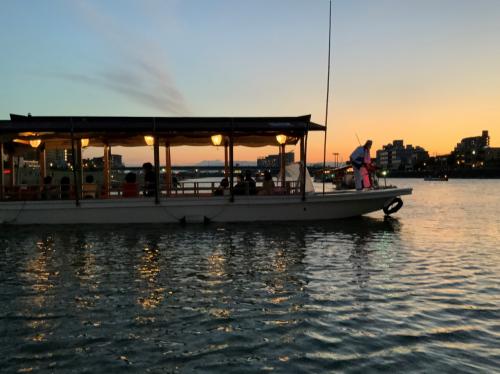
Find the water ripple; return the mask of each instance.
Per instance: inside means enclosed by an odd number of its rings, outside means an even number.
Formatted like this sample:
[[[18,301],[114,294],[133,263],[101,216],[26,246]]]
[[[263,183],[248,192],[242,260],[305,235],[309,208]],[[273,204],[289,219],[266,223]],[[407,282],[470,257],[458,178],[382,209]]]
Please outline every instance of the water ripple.
[[[186,226],[101,226],[73,227],[3,227],[0,233],[0,367],[6,372],[230,372],[311,372],[334,371],[351,372],[384,371],[417,372],[495,372],[500,365],[500,289],[498,279],[500,265],[498,221],[487,216],[477,221],[464,220],[463,208],[473,214],[481,203],[458,182],[439,193],[421,183],[397,218],[384,219],[378,216],[327,223],[316,223]],[[498,183],[482,182],[481,189],[488,196],[483,211],[488,212],[492,204],[498,203]],[[456,202],[460,193],[471,201],[471,206]],[[470,181],[471,192],[480,188]]]

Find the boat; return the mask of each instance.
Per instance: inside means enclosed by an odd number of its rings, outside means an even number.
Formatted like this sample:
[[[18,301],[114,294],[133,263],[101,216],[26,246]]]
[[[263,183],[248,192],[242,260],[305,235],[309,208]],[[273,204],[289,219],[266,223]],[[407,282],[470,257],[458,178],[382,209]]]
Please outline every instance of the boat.
[[[412,188],[383,187],[366,191],[344,190],[322,193],[315,192],[307,170],[307,138],[310,131],[326,131],[324,126],[311,122],[311,115],[292,117],[131,117],[59,116],[27,116],[11,114],[10,120],[0,121],[0,155],[7,154],[7,167],[12,173],[5,174],[4,162],[0,162],[0,223],[17,225],[30,224],[111,224],[232,222],[305,221],[341,219],[381,211],[391,215],[402,206],[401,196],[412,194]],[[288,173],[282,156],[281,171],[274,192],[270,195],[237,194],[233,153],[235,145],[256,147],[274,145],[280,148],[280,154],[285,155],[285,147],[297,144],[300,149],[300,161]],[[224,147],[225,159],[224,170],[229,182],[227,190],[220,194],[214,194],[214,186],[203,188],[195,182],[190,188],[172,183],[170,152],[181,145]],[[152,146],[154,162],[153,168],[155,187],[151,194],[130,195],[128,190],[112,185],[110,175],[110,146],[138,147],[147,145]],[[54,195],[46,195],[47,186],[43,182],[49,173],[46,163],[47,151],[51,149],[67,149],[71,151],[71,181],[69,185],[51,186],[57,188]],[[84,198],[84,171],[81,155],[82,147],[90,146],[103,148],[102,188],[96,198]],[[40,183],[22,189],[15,179],[15,157],[28,149],[37,149],[40,170]],[[165,167],[160,165],[160,148],[165,149]],[[161,178],[160,169],[166,169]]]

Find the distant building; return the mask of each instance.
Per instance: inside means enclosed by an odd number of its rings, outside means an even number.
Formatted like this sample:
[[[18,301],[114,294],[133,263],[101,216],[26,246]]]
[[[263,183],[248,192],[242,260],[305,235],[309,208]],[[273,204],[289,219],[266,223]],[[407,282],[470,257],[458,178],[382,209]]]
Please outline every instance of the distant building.
[[[117,169],[125,167],[122,161],[122,155],[111,155],[110,161],[111,167],[112,168]],[[102,169],[104,165],[104,157],[98,157],[90,160],[93,166],[98,169]]]
[[[47,149],[46,152],[46,160],[48,166],[55,168],[62,169],[67,167],[67,153],[65,149]]]
[[[499,167],[500,165],[500,147],[487,147],[485,151],[485,157],[484,164],[487,166]]]
[[[453,151],[452,155],[456,161],[458,167],[473,168],[483,166],[486,157],[486,151],[489,147],[490,142],[490,138],[487,130],[483,130],[481,136],[464,138],[457,145]]]
[[[279,154],[277,155],[269,155],[265,157],[259,158],[257,160],[257,167],[262,169],[271,168],[276,169],[280,168],[280,158]],[[295,162],[294,156],[294,152],[288,152],[286,153],[285,154],[285,164],[287,165]]]
[[[381,150],[377,150],[376,155],[376,162],[379,167],[388,170],[414,170],[424,163],[429,157],[428,152],[423,148],[419,146],[414,147],[411,145],[404,145],[404,140],[394,140],[392,144],[385,145]]]

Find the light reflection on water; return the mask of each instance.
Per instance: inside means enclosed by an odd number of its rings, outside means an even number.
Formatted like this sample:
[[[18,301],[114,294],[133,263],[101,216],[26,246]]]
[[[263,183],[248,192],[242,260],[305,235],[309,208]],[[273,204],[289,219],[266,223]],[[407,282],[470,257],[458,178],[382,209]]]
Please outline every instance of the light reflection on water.
[[[403,180],[396,183],[414,186],[414,196],[405,198],[405,207],[394,218],[384,219],[379,213],[359,219],[329,222],[281,224],[174,226],[2,227],[0,235],[0,279],[2,283],[0,310],[0,366],[5,372],[102,371],[260,372],[319,371],[331,370],[354,371],[394,370],[403,371],[494,371],[498,366],[500,325],[499,256],[499,181],[452,181],[446,183]]]

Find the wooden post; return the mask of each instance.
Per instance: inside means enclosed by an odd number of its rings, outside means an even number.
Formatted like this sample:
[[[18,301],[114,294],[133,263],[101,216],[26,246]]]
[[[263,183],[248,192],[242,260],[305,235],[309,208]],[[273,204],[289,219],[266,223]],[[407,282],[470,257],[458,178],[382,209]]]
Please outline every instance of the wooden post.
[[[72,161],[73,173],[73,180],[75,195],[75,200],[76,206],[80,206],[80,201],[81,187],[77,173],[77,158],[75,146],[75,142],[73,128],[73,124],[72,122],[71,137]]]
[[[39,158],[40,176],[40,180],[42,185],[43,185],[43,181],[46,176],[47,176],[46,161],[46,149],[45,145],[43,145],[39,153]]]
[[[224,176],[227,177],[228,177],[229,173],[228,156],[228,142],[225,138],[224,143],[224,157],[225,155],[224,164]]]
[[[9,183],[9,187],[14,187],[16,183],[15,178],[15,162],[14,155],[12,154],[10,154],[8,159],[8,163],[10,171],[11,171],[10,176]]]
[[[159,150],[159,138],[156,134],[154,137],[154,160],[155,182],[155,204],[159,204],[160,202],[160,171]]]
[[[229,175],[230,181],[229,179],[230,195],[230,201],[234,203],[234,189],[233,185],[234,183],[234,141],[233,134],[232,131],[229,140]]]
[[[110,148],[108,144],[104,145],[103,167],[103,197],[108,198],[110,197]]]
[[[46,146],[44,143],[40,148],[40,150],[38,154],[38,160],[40,173],[39,180],[39,188],[40,192],[44,191],[44,180],[47,175],[46,168]]]
[[[165,181],[166,191],[166,195],[169,196],[171,195],[172,187],[172,174],[171,161],[171,157],[170,146],[168,142],[166,142],[165,147],[166,164]]]
[[[77,171],[78,186],[79,188],[78,193],[80,198],[84,197],[83,196],[83,171],[82,158],[82,154],[81,139],[75,139],[76,145],[76,163],[75,168]],[[75,192],[76,194],[76,189]]]
[[[286,181],[286,173],[285,168],[286,170],[285,157],[285,144],[281,144],[283,145],[280,145],[280,152],[281,156],[280,160],[281,166],[280,164],[281,174],[281,185],[282,187],[285,191],[286,193],[286,185],[285,187]]]
[[[3,142],[0,142],[0,200],[3,200],[4,198],[4,188],[5,184],[4,171],[4,162],[3,158],[4,150],[3,152],[4,147]]]
[[[306,149],[305,144],[306,140],[306,136],[305,134],[301,137],[300,144],[300,162],[301,168],[300,177],[300,191],[302,195],[302,201],[306,201],[306,175],[307,171],[306,158]]]

